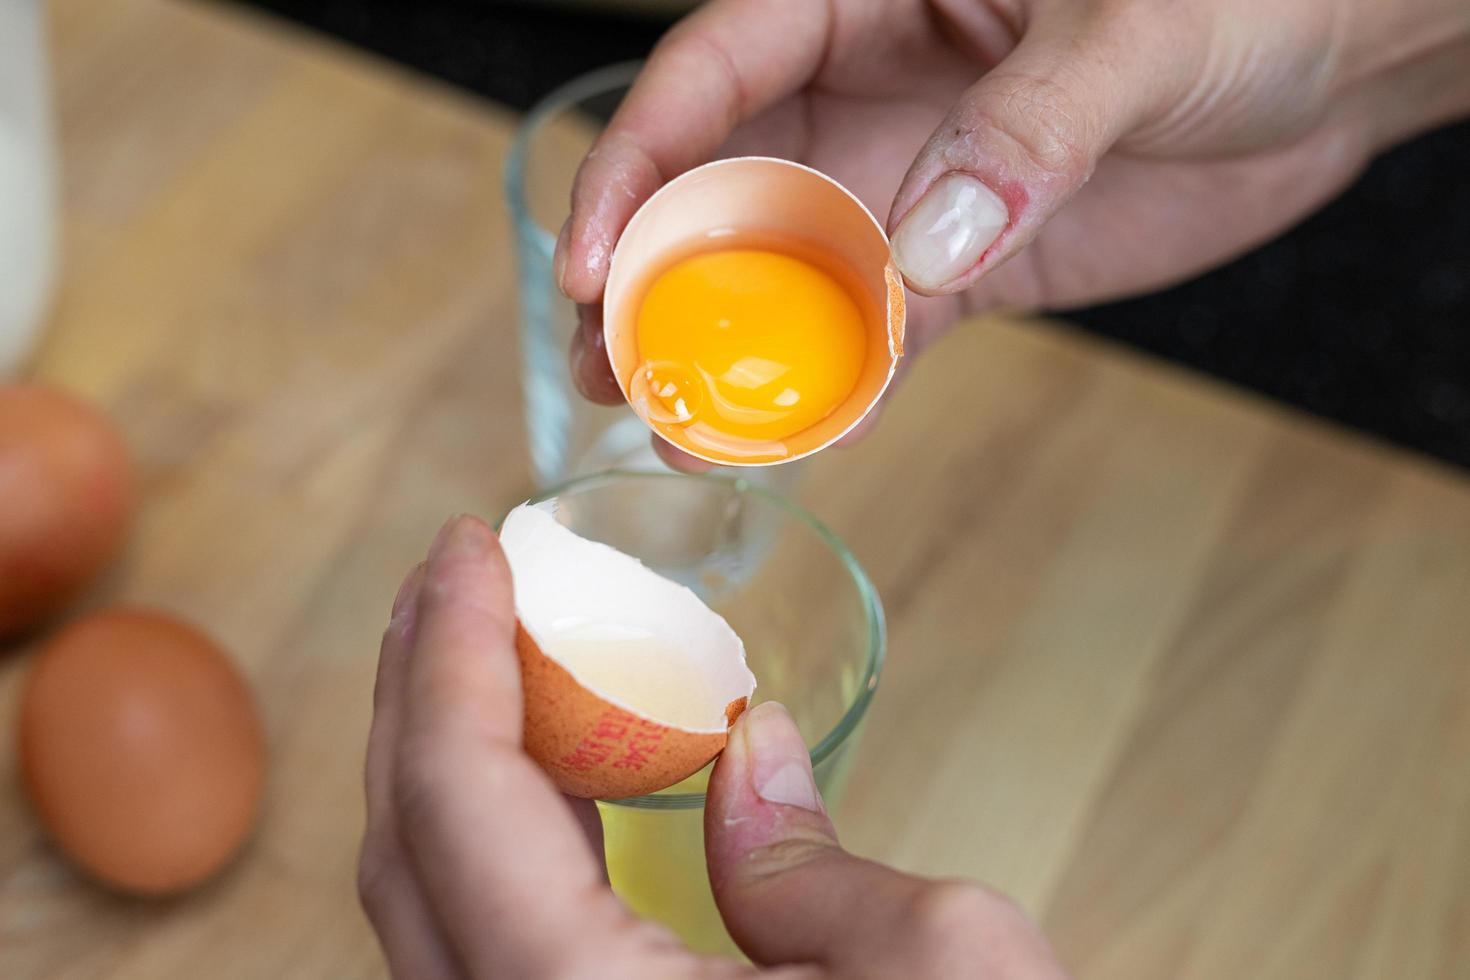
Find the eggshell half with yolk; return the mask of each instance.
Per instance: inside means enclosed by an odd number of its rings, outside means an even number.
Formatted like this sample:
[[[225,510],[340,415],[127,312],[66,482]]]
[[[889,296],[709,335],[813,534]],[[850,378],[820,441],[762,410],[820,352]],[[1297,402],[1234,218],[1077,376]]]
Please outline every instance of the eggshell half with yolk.
[[[850,191],[820,172],[792,161],[762,157],[742,157],[716,161],[690,170],[666,184],[637,211],[624,230],[613,253],[603,302],[605,343],[613,373],[635,413],[661,438],[691,455],[722,466],[753,466],[795,461],[833,444],[860,423],[878,402],[893,377],[903,349],[906,304],[904,288],[882,225]],[[785,253],[817,266],[835,279],[865,312],[866,356],[849,393],[812,425],[779,438],[752,438],[703,421],[659,404],[659,381],[642,380],[649,369],[639,343],[639,312],[660,276],[682,257],[749,244]]]

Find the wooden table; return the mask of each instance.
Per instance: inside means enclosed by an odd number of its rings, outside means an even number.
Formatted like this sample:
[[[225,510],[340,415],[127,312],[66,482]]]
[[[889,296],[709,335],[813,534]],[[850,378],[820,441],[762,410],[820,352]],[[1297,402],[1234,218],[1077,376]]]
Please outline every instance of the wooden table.
[[[1470,976],[1470,482],[1456,474],[1052,325],[989,320],[964,326],[921,362],[869,443],[815,462],[804,494],[867,561],[891,614],[891,658],[839,824],[854,849],[917,871],[977,876],[1017,895],[1042,921],[1082,978],[1460,978]],[[519,409],[511,247],[498,178],[515,118],[431,82],[224,6],[64,0],[53,11],[65,194],[66,275],[36,372],[105,404],[125,429],[140,460],[146,501],[127,559],[89,600],[150,602],[195,618],[232,648],[260,694],[273,762],[261,831],[237,867],[195,895],[169,902],[125,901],[77,879],[45,843],[15,785],[11,721],[26,651],[6,655],[0,676],[0,974],[7,978],[355,978],[384,972],[352,887],[361,815],[359,776],[377,641],[394,585],[450,511],[498,512],[529,489]]]

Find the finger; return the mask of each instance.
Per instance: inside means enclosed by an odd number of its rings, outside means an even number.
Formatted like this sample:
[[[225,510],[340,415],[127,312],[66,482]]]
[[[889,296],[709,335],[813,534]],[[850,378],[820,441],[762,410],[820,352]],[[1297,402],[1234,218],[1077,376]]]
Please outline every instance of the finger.
[[[605,858],[604,831],[601,821],[601,815],[596,804],[593,800],[562,794],[562,798],[569,811],[581,830],[587,843],[595,864],[599,871],[603,883],[610,884]]]
[[[392,975],[433,980],[453,980],[461,975],[448,947],[429,914],[428,907],[408,865],[398,833],[391,788],[392,746],[396,743],[401,719],[401,684],[407,652],[412,641],[418,592],[425,570],[422,563],[412,569],[400,587],[382,643],[374,694],[374,711],[368,741],[365,775],[367,816],[358,874],[358,889],[363,908],[378,935]]]
[[[651,437],[655,454],[670,468],[680,472],[699,474],[708,472],[714,468],[714,464],[689,454],[656,434]]]
[[[446,935],[470,973],[515,976],[557,975],[589,960],[600,949],[623,949],[638,932],[603,881],[578,822],[550,781],[520,749],[522,710],[510,572],[493,532],[482,522],[466,515],[447,524],[431,550],[419,596],[415,639],[406,667],[403,730],[394,764],[395,803],[418,879]]]
[[[711,777],[707,795],[705,835],[710,878],[715,899],[731,935],[753,960],[766,964],[813,961],[836,967],[828,950],[836,936],[847,931],[832,897],[855,887],[879,905],[905,906],[916,889],[901,881],[890,881],[882,869],[843,855],[817,789],[805,744],[785,708],[767,701],[746,712],[737,723]],[[807,900],[799,895],[802,888],[814,889]]]
[[[634,211],[664,182],[712,156],[738,124],[805,86],[821,67],[831,27],[828,3],[793,3],[788,0],[716,0],[681,22],[661,41],[601,137],[580,168],[573,188],[571,216],[560,276],[560,288],[577,303],[593,303],[601,296],[614,243]]]
[[[579,324],[569,353],[572,378],[581,394],[589,400],[599,404],[612,405],[623,404],[625,398],[614,374],[607,350],[603,328],[603,314],[600,304],[578,305]]]
[[[867,414],[851,429],[837,440],[836,445],[843,448],[850,448],[856,446],[869,436],[879,423],[885,407],[885,403],[881,402],[872,407]]]
[[[377,865],[363,861],[359,871],[359,890],[365,913],[379,940],[391,976],[424,980],[458,980],[465,975],[455,959],[455,952],[441,934],[410,868],[401,863]]]
[[[368,833],[394,827],[391,786],[393,752],[401,728],[403,680],[408,650],[413,642],[418,595],[423,579],[425,564],[421,562],[412,568],[401,584],[394,601],[389,623],[382,640],[373,695],[373,715],[368,738],[365,768],[365,780]]]
[[[847,854],[840,848],[817,789],[805,743],[790,716],[778,705],[767,701],[741,716],[712,775],[706,809],[706,848],[714,897],[732,937],[752,959],[762,964],[819,963],[843,977],[938,976],[1026,977],[1030,980],[1062,980],[1063,975],[1034,926],[1008,901],[975,885],[923,880]]]
[[[1159,38],[1157,26],[1131,17],[1094,17],[1085,6],[1042,3],[1017,48],[962,96],[922,149],[898,190],[889,221],[896,260],[911,287],[930,296],[964,289],[1021,249],[1087,180],[1099,159],[1126,133],[1182,88],[1185,76],[1178,42]]]

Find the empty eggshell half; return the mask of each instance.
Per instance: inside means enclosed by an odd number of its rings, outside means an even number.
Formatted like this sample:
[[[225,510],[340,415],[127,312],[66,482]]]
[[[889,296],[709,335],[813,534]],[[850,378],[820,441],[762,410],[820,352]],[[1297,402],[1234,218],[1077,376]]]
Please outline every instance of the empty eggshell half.
[[[506,517],[499,536],[513,575],[518,622],[517,641],[524,691],[524,748],[566,793],[581,797],[614,799],[657,792],[698,771],[725,747],[728,728],[744,710],[755,687],[738,634],[688,588],[657,575],[636,559],[609,546],[580,537],[557,520],[555,501],[520,505]]]
[[[891,380],[902,352],[905,318],[905,292],[883,226],[851,192],[819,171],[790,161],[762,156],[719,160],[690,170],[666,184],[637,211],[624,230],[613,253],[604,298],[604,335],[612,370],[635,413],[659,436],[685,452],[718,465],[751,466],[794,461],[831,445],[857,425],[875,406]],[[712,433],[700,424],[672,418],[652,405],[646,387],[637,382],[642,364],[637,339],[637,314],[650,285],[672,260],[746,238],[789,246],[799,257],[821,258],[860,304],[871,311],[866,359],[854,389],[835,409],[815,424],[779,441],[744,439],[725,433]]]

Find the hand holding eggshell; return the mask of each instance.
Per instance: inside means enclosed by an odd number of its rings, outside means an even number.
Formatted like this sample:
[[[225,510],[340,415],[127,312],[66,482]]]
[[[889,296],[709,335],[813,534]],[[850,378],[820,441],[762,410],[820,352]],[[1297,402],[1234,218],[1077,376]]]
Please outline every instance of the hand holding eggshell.
[[[446,524],[428,559],[405,579],[383,638],[365,770],[367,818],[359,868],[359,892],[394,976],[617,977],[697,978],[768,975],[759,968],[696,953],[674,941],[668,930],[638,920],[607,883],[597,810],[589,801],[566,798],[524,754],[532,733],[521,728],[511,571],[489,528],[470,517]],[[978,886],[916,878],[847,854],[840,846],[817,788],[806,743],[794,721],[778,704],[767,702],[740,716],[711,774],[704,820],[709,880],[721,915],[744,952],[774,976],[942,978],[972,976],[1032,980],[1066,980],[1038,931],[1012,903]],[[528,507],[519,515],[536,535],[556,529],[536,526],[547,514]]]

